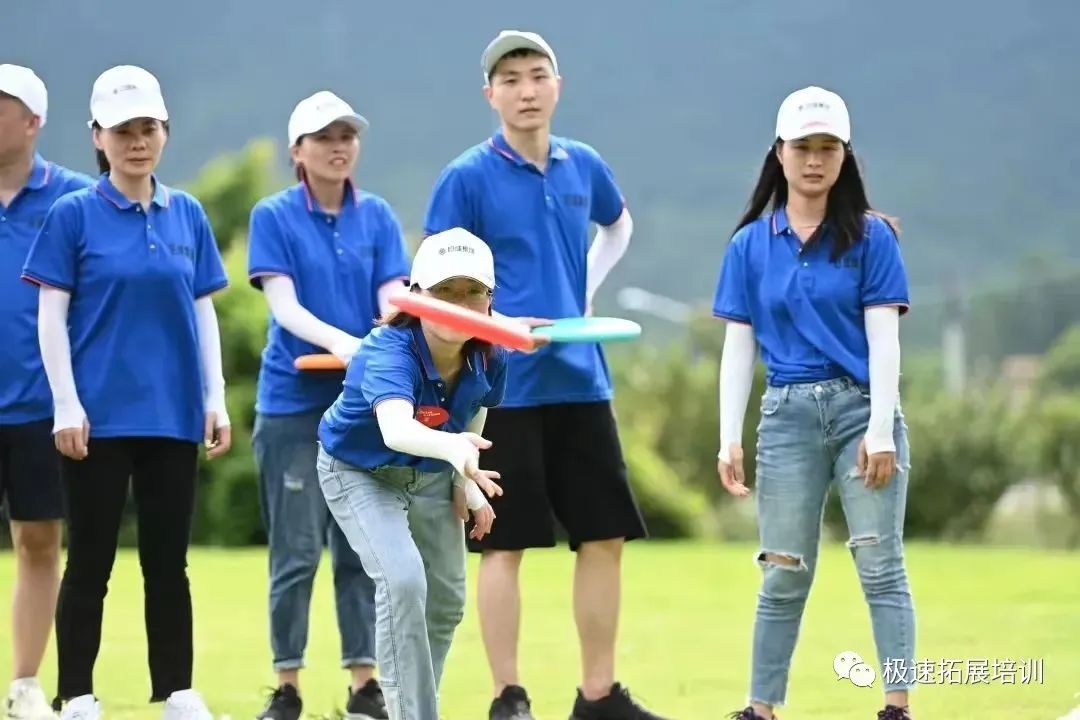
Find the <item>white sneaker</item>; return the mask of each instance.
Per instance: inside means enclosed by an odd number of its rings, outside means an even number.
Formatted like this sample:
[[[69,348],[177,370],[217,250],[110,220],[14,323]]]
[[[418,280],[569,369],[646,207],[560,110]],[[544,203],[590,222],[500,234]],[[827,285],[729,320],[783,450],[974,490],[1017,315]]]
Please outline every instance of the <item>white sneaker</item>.
[[[206,705],[199,693],[191,689],[173,692],[165,702],[163,716],[163,720],[213,720],[213,716]]]
[[[98,720],[101,715],[100,704],[93,695],[82,695],[71,699],[64,706],[60,715],[60,720]]]
[[[10,687],[5,709],[5,719],[10,720],[56,720],[57,716],[53,711],[37,679],[32,677],[14,680]]]

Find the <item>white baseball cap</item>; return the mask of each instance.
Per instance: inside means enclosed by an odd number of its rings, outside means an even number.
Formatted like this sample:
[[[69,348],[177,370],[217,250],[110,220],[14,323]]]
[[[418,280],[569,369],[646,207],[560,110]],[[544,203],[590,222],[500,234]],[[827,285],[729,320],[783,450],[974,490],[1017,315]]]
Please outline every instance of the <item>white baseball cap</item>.
[[[851,136],[850,116],[844,100],[835,93],[816,86],[811,86],[796,91],[786,97],[781,105],[777,115],[776,136],[785,142],[806,137],[816,134],[826,134],[834,136],[844,143],[849,143]]]
[[[22,66],[10,64],[0,64],[0,91],[19,99],[32,113],[40,118],[40,128],[46,124],[48,100],[46,87],[43,81],[30,69]]]
[[[548,43],[538,34],[532,32],[512,30],[505,30],[500,32],[496,38],[491,41],[482,54],[481,62],[485,81],[489,80],[491,74],[495,66],[504,56],[516,50],[527,49],[538,52],[548,57],[552,63],[555,75],[558,75],[558,63],[554,52]]]
[[[288,139],[291,147],[304,135],[320,131],[336,121],[348,122],[358,133],[368,129],[369,123],[364,117],[356,113],[350,105],[332,92],[323,90],[316,93],[300,101],[293,110],[288,123]]]
[[[494,262],[492,252],[486,243],[463,228],[456,227],[427,237],[420,245],[413,260],[411,283],[425,289],[429,289],[446,280],[457,277],[472,278],[492,290],[495,286]]]
[[[93,86],[90,104],[91,125],[96,121],[102,128],[110,128],[137,118],[152,118],[165,123],[169,118],[159,82],[155,76],[143,68],[129,65],[121,65],[108,69],[98,77]]]

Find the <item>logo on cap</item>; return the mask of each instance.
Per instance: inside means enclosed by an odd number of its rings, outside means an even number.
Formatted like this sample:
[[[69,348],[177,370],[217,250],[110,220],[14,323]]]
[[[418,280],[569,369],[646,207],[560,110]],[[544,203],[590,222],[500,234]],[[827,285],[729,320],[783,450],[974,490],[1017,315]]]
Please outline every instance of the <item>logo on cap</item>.
[[[443,255],[449,252],[462,252],[471,254],[475,254],[475,248],[465,245],[450,245],[443,248],[439,248],[438,253],[439,255]]]

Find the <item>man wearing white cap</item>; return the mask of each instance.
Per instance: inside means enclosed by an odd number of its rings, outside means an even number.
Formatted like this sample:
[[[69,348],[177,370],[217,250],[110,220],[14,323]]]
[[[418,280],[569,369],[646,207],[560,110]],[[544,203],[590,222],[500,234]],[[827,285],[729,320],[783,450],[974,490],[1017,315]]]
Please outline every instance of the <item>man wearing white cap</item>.
[[[551,344],[531,354],[514,353],[509,360],[506,399],[490,412],[487,427],[492,446],[484,462],[503,476],[508,492],[490,501],[499,520],[488,537],[468,541],[471,551],[483,553],[479,571],[478,610],[496,694],[489,711],[489,720],[530,720],[531,702],[517,675],[517,643],[520,621],[519,567],[525,549],[556,545],[553,517],[568,531],[570,549],[576,552],[574,603],[582,657],[582,681],[574,700],[572,720],[655,720],[616,679],[614,664],[622,548],[625,541],[646,536],[646,529],[628,480],[611,403],[611,382],[603,351],[596,344]],[[550,134],[561,85],[557,59],[549,44],[536,32],[502,31],[481,54],[485,96],[501,119],[501,130],[452,161],[439,176],[428,209],[424,230],[431,235],[459,225],[484,239],[493,249],[499,286],[494,302],[497,313],[518,318],[562,318],[588,315],[596,291],[629,245],[633,224],[610,168],[592,146]],[[590,246],[590,223],[600,226]]]
[[[57,456],[52,439],[52,399],[45,376],[37,338],[38,293],[20,279],[22,264],[52,202],[64,194],[91,185],[91,179],[43,159],[35,150],[37,136],[46,122],[48,99],[45,84],[31,69],[6,63],[0,67],[0,304],[5,310],[0,316],[0,451],[0,500],[10,520],[17,566],[14,590],[12,625],[14,676],[7,699],[7,717],[23,720],[38,720],[54,716],[36,677],[52,626],[59,581],[59,558],[63,509]]]

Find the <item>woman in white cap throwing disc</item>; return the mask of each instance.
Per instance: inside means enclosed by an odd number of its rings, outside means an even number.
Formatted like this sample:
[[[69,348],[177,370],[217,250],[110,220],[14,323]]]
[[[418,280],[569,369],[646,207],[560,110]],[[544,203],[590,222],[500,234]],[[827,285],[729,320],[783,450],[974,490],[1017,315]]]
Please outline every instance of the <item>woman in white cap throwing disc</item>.
[[[483,493],[500,494],[496,473],[479,469],[479,452],[492,444],[481,437],[488,410],[502,402],[506,381],[506,350],[430,322],[394,312],[364,339],[346,374],[343,392],[326,413],[320,426],[318,469],[322,490],[336,520],[376,585],[377,652],[389,717],[393,720],[439,720],[438,692],[444,664],[456,628],[462,619],[466,593],[465,535],[463,521],[471,509],[475,522],[470,536],[478,538],[490,531],[495,516]],[[428,237],[418,250],[412,268],[412,291],[490,315],[495,279],[491,249],[478,238],[459,227]]]
[[[879,661],[874,667],[853,656],[837,658],[838,670],[860,683],[878,676],[886,698],[877,720],[909,720],[908,691],[914,684],[915,617],[902,548],[909,464],[907,429],[899,406],[899,319],[909,306],[908,282],[894,226],[869,205],[852,148],[849,113],[843,100],[833,92],[812,86],[791,94],[780,106],[775,135],[750,202],[725,253],[713,313],[727,322],[720,374],[721,446],[717,465],[723,487],[736,498],[748,496],[742,465],[743,424],[758,346],[768,375],[757,439],[757,514],[761,545],[756,557],[764,574],[754,629],[749,706],[731,716],[743,720],[772,720],[774,707],[785,703],[789,670],[805,606],[816,568],[824,503],[831,487],[840,495],[850,532],[849,544],[870,612]]]

